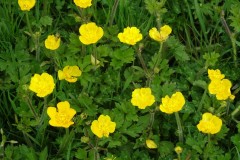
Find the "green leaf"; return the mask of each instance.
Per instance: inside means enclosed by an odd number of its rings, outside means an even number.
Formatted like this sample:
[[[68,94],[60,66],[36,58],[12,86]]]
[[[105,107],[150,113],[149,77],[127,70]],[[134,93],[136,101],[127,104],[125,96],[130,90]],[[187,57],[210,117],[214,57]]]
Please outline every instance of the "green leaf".
[[[220,57],[219,53],[213,52],[209,52],[211,53],[205,53],[203,56],[204,59],[206,60],[205,65],[206,66],[215,66],[215,65],[217,62],[219,57]]]
[[[78,35],[77,35],[74,33],[70,33],[70,39],[69,37],[70,42],[68,46],[68,52],[74,54],[78,53],[79,52],[80,52],[81,43],[80,42]]]
[[[166,141],[161,141],[159,144],[158,150],[161,156],[165,156],[171,154],[174,150],[174,146],[172,142]]]
[[[221,128],[220,132],[217,133],[216,136],[217,139],[224,139],[226,137],[229,130],[224,123]]]
[[[113,52],[111,56],[112,58],[112,60],[110,64],[112,66],[116,69],[120,69],[124,64],[133,62],[135,58],[134,55],[134,50],[131,48],[121,47],[123,48],[117,49],[114,51]]]
[[[46,26],[51,26],[52,25],[52,21],[53,21],[51,17],[47,16],[44,16],[40,18],[40,21],[41,25]]]
[[[42,152],[41,150],[41,152],[39,156],[39,160],[45,160],[49,158],[47,158],[48,156],[48,152],[47,145]]]
[[[75,156],[76,158],[84,160],[87,159],[87,151],[85,149],[79,148],[75,154]]]
[[[186,52],[185,50],[185,46],[180,43],[180,41],[173,36],[171,36],[166,42],[168,47],[170,48],[170,54],[173,54],[175,57],[177,61],[181,61],[181,62],[190,60],[189,56]]]
[[[154,14],[161,14],[159,15],[166,13],[167,11],[166,7],[165,9],[164,7],[166,0],[162,0],[159,2],[155,0],[145,0],[146,8],[149,12],[149,13]]]
[[[204,89],[207,87],[207,83],[205,81],[201,80],[197,80],[193,82],[193,85],[196,86],[200,87]]]

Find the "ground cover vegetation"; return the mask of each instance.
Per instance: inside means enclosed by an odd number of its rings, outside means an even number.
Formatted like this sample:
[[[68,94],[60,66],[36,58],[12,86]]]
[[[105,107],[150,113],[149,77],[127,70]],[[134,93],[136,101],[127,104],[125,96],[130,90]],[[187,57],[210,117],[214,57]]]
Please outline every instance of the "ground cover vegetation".
[[[180,160],[229,160],[240,159],[240,126],[239,122],[240,106],[239,96],[240,84],[239,56],[240,38],[240,2],[236,0],[185,0],[181,1],[171,0],[73,0],[66,1],[55,0],[0,0],[0,130],[1,136],[0,159],[28,160],[60,160],[64,159],[97,160],[165,160],[173,159]]]

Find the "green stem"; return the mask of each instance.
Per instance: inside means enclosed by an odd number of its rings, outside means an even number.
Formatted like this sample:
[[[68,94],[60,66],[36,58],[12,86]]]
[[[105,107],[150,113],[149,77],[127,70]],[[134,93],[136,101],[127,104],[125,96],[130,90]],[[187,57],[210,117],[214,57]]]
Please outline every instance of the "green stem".
[[[154,121],[155,111],[150,110],[150,122],[149,123],[150,129],[151,131]]]
[[[232,34],[230,38],[231,38],[231,40],[233,51],[233,56],[235,67],[237,67],[237,53],[236,40],[235,36]]]
[[[30,100],[29,97],[26,98],[28,106],[34,116],[36,120],[38,120],[38,116],[34,109]]]
[[[140,46],[138,50],[137,49],[137,53],[138,59],[139,59],[145,73],[147,79],[151,78],[149,76],[149,72],[147,68],[144,60],[141,53],[142,52],[142,48]]]
[[[183,142],[183,131],[181,123],[181,120],[179,116],[178,112],[175,112],[175,116],[177,123],[178,128],[179,140],[181,142]]]
[[[237,67],[237,54],[236,41],[235,34],[231,32],[231,31],[224,17],[224,12],[222,9],[221,16],[221,20],[222,24],[226,31],[226,33],[227,33],[231,40],[233,51],[233,56],[235,67]]]
[[[35,36],[33,33],[30,23],[28,12],[26,12],[26,17],[27,25],[30,33],[30,37],[31,36],[33,40],[35,45],[36,55],[36,60],[39,61],[40,59],[40,49],[39,45],[40,47],[39,42],[39,34],[38,32]]]
[[[160,63],[160,59],[162,59],[162,55],[163,41],[162,43],[161,41],[159,50],[157,54],[158,54],[157,57],[156,61],[153,67],[153,75],[156,68],[159,64]]]
[[[208,145],[207,143],[208,147],[210,147],[211,143],[211,134],[208,134]]]
[[[198,114],[200,112],[203,106],[204,100],[206,96],[208,88],[207,90],[207,87],[206,87],[203,94],[200,102],[198,107],[197,112]]]
[[[110,15],[109,26],[112,26],[113,22],[116,12],[118,5],[120,0],[115,0],[112,10]]]
[[[181,160],[181,158],[180,154],[176,154],[178,155],[178,160]]]
[[[30,23],[28,12],[24,12],[26,13],[26,17],[27,25],[31,36],[33,39],[33,33]]]
[[[100,160],[100,158],[98,152],[98,139],[99,141],[98,137],[96,140],[96,144],[94,148],[94,160]]]

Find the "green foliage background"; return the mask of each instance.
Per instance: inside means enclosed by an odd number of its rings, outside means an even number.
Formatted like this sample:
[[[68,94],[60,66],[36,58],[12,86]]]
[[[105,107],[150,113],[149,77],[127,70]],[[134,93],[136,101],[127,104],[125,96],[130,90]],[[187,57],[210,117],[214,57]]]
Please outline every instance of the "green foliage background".
[[[240,2],[236,0],[225,1],[221,0],[185,0],[181,1],[171,0],[134,0],[93,0],[93,5],[89,8],[83,10],[76,7],[72,1],[48,0],[37,0],[36,6],[28,13],[34,36],[30,36],[25,14],[20,10],[17,1],[0,0],[0,125],[2,138],[0,148],[0,157],[8,160],[37,159],[43,160],[48,159],[86,159],[145,160],[159,160],[179,158],[173,148],[178,145],[182,147],[181,159],[200,159],[221,160],[240,159],[239,154],[240,147],[239,110],[239,84],[240,72],[239,67],[240,27]],[[207,74],[207,68],[220,70],[233,83],[232,92],[236,97],[233,101],[220,102],[216,100],[215,96],[209,94],[207,88],[209,81]],[[46,106],[55,106],[58,102],[68,100],[77,113],[74,119],[75,125],[67,129],[50,127],[48,123],[49,119],[46,113]],[[180,114],[183,127],[184,142],[179,142],[177,125],[173,115],[167,115],[159,111],[160,99],[166,95],[170,95],[176,91],[182,91],[187,102]],[[31,77],[36,73],[40,74],[46,71],[54,77],[56,85],[55,91],[44,99],[38,97],[28,89]],[[104,28],[104,36],[96,45],[85,46],[78,40],[80,24],[91,21]],[[108,114],[117,125],[116,131],[107,138],[97,140],[90,129],[91,122],[101,114]],[[211,112],[220,116],[224,124],[220,132],[210,137],[210,144],[208,135],[199,132],[196,127],[204,112]],[[130,100],[132,91],[136,88],[150,86],[155,97],[156,101],[154,105],[144,110],[140,110],[131,104]],[[150,39],[148,32],[151,28],[166,24],[172,27],[173,32],[168,40],[163,44],[161,60],[158,56],[159,43]],[[128,26],[137,26],[145,38],[133,47],[123,44],[118,39],[116,35]],[[57,71],[67,65],[77,65],[84,72],[77,82],[73,84],[58,80]],[[59,33],[62,41],[60,48],[56,51],[47,50],[43,44],[48,35]],[[136,54],[140,51],[151,75],[147,77]],[[147,149],[145,142],[147,138],[153,139],[158,146],[158,149]],[[100,66],[92,66],[90,57],[91,53],[96,53]],[[35,114],[28,107],[33,107]],[[113,14],[114,7],[117,11]],[[98,147],[94,146],[98,142]]]

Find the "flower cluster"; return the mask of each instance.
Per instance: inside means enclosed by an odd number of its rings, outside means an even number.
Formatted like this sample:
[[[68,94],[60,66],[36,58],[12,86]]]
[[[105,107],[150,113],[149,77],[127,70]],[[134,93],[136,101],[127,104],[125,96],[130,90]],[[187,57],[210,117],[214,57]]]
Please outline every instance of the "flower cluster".
[[[55,107],[48,107],[47,112],[50,118],[49,124],[52,126],[56,127],[60,127],[69,128],[70,124],[71,125],[75,123],[72,121],[73,116],[77,113],[76,112],[74,109],[70,108],[70,105],[68,101],[63,101],[65,102],[60,102],[57,104],[57,108]]]
[[[181,92],[178,92],[174,93],[170,98],[168,95],[163,98],[162,99],[162,103],[159,107],[161,111],[166,113],[168,114],[172,114],[173,112],[177,112],[181,110],[185,103],[185,101],[184,97]]]
[[[35,75],[31,78],[29,89],[34,92],[38,94],[36,95],[39,97],[44,97],[52,93],[55,86],[55,84],[52,76],[47,73],[42,73],[41,75],[37,74],[33,74]]]
[[[149,35],[153,40],[161,42],[165,41],[169,36],[171,34],[172,30],[170,26],[166,25],[165,25],[161,27],[159,32],[157,29],[158,28],[153,27],[155,28],[153,28],[149,31]]]
[[[144,109],[148,106],[151,106],[155,101],[155,97],[152,95],[151,90],[150,88],[138,88],[140,89],[135,89],[132,93],[132,97],[131,102],[134,106],[138,106],[139,109]]]
[[[213,115],[210,113],[204,113],[202,116],[202,118],[197,126],[198,130],[204,133],[210,134],[214,134],[218,133],[221,129],[222,124],[222,120],[218,117],[214,115]]]
[[[61,39],[59,36],[49,35],[45,41],[45,47],[50,50],[55,50],[59,48]]]
[[[94,22],[89,22],[91,23],[84,24],[80,26],[79,31],[80,34],[79,39],[83,44],[87,45],[96,43],[99,39],[101,39],[104,33],[102,28],[97,26]]]
[[[18,0],[18,4],[19,4],[21,10],[24,11],[30,11],[30,9],[31,9],[35,6],[36,0]]]
[[[210,94],[215,94],[217,99],[220,100],[227,100],[228,98],[232,99],[236,98],[231,93],[232,82],[227,79],[224,79],[225,75],[220,73],[222,72],[221,71],[217,69],[218,70],[214,70],[208,69],[208,77],[209,77],[211,81],[209,85],[208,84],[208,89]]]
[[[100,115],[98,119],[99,120],[94,120],[91,125],[91,130],[97,137],[102,138],[103,136],[105,137],[109,137],[109,134],[114,132],[116,127],[116,123],[111,121],[111,118],[107,115]]]
[[[78,66],[66,66],[62,69],[64,70],[59,70],[58,72],[58,76],[59,80],[63,80],[64,79],[69,82],[72,83],[76,82],[77,81],[77,77],[81,76],[82,73]]]

